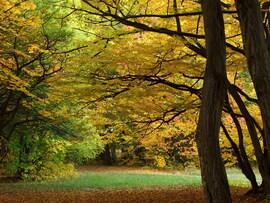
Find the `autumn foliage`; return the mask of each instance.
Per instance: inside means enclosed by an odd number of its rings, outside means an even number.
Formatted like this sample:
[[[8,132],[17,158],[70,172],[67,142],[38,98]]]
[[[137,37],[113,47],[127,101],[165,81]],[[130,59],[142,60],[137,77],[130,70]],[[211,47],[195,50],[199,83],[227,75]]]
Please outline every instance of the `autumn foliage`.
[[[0,18],[1,22],[0,31],[1,55],[0,62],[1,66],[0,73],[0,147],[0,158],[2,167],[22,178],[31,179],[47,179],[74,173],[74,168],[72,164],[64,164],[66,153],[69,153],[69,159],[73,157],[72,162],[78,158],[73,150],[79,140],[88,154],[82,152],[81,158],[93,158],[98,150],[98,138],[93,137],[94,131],[88,133],[88,135],[84,135],[86,129],[78,131],[79,127],[73,127],[75,120],[71,120],[60,113],[62,108],[58,103],[57,97],[52,95],[50,90],[51,86],[48,79],[61,71],[63,62],[66,60],[62,52],[63,48],[68,44],[68,37],[71,37],[71,33],[61,26],[55,19],[51,17],[53,10],[49,6],[45,7],[46,3],[35,4],[31,1],[2,1],[0,4]],[[91,139],[91,147],[86,148]],[[72,138],[72,134],[76,134],[76,138]],[[79,147],[78,151],[82,151]]]
[[[206,11],[211,1],[205,0],[203,4],[192,0],[178,1],[174,0],[164,1],[149,0],[131,1],[109,0],[85,0],[52,2],[48,0],[40,2],[15,0],[0,3],[0,62],[1,66],[0,73],[0,159],[3,166],[11,169],[21,176],[39,172],[60,163],[85,163],[103,150],[99,157],[106,164],[127,164],[148,165],[160,168],[172,167],[182,169],[186,167],[204,167],[207,159],[212,158],[201,150],[196,150],[215,143],[212,149],[223,157],[218,164],[223,170],[223,165],[239,167],[251,183],[253,193],[263,192],[269,193],[270,184],[269,169],[269,129],[268,92],[269,79],[260,73],[269,73],[269,1],[248,0],[247,6],[242,0],[217,1],[212,5],[216,10]],[[258,165],[264,184],[258,184],[253,169]],[[206,130],[204,124],[214,123],[205,139],[201,136]],[[253,31],[250,23],[256,18],[259,32]],[[224,75],[218,74],[217,67],[222,60]],[[210,14],[219,16],[219,22],[211,21]],[[51,151],[50,155],[41,161],[41,154]],[[211,87],[207,85],[210,80],[217,82]],[[257,56],[254,47],[265,57]],[[256,46],[256,39],[260,39],[261,46]],[[255,10],[247,9],[250,4]],[[216,22],[218,26],[208,26]],[[216,60],[216,65],[210,64]]]

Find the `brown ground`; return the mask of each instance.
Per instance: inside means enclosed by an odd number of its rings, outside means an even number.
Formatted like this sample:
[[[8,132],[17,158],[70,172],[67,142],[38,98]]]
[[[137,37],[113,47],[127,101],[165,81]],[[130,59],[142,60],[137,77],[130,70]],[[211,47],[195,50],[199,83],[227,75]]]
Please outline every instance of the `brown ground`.
[[[53,202],[74,203],[86,202],[93,203],[136,203],[173,203],[171,202],[180,203],[196,203],[205,202],[203,196],[203,192],[201,188],[182,187],[172,188],[157,188],[123,189],[89,189],[74,191],[40,191],[14,192],[4,193],[0,191],[0,203],[55,203]],[[138,168],[122,167],[101,167],[93,166],[91,167],[81,167],[78,169],[84,171],[107,172],[121,172],[144,173],[167,173],[158,171],[142,170]],[[257,201],[251,197],[244,196],[242,195],[248,190],[244,188],[231,188],[233,202],[238,203],[252,203]]]

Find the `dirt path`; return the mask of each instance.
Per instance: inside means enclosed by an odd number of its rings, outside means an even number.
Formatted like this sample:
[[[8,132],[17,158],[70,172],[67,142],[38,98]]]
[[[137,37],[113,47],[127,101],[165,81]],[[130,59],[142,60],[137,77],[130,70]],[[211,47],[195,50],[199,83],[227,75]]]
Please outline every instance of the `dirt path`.
[[[198,203],[205,202],[202,189],[198,187],[177,187],[171,188],[158,188],[116,189],[91,189],[67,191],[30,191],[16,192],[2,193],[0,190],[0,203],[78,203],[82,202],[95,203],[162,203]],[[148,170],[143,170],[139,168],[129,167],[111,167],[91,166],[79,167],[79,171],[108,172],[116,172],[137,173],[176,174],[172,173]],[[232,194],[233,202],[238,203],[256,203],[255,199],[242,195],[248,190],[244,188],[232,188]]]

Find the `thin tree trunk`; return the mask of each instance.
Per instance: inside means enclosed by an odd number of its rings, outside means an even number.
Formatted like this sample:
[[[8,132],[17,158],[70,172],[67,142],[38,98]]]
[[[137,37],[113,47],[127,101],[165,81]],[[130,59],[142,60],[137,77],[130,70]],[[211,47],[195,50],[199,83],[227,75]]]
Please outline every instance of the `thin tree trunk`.
[[[229,134],[229,133],[223,123],[221,126],[226,137],[229,141],[231,145],[236,157],[240,168],[243,173],[250,182],[252,187],[251,193],[252,192],[254,194],[258,193],[259,187],[257,183],[256,177],[248,159],[244,146],[240,146],[238,147]],[[238,131],[238,136],[240,140],[241,135],[239,135],[239,131],[241,131],[240,134],[242,134],[242,132],[239,122],[237,125],[238,120],[236,121],[235,119],[234,123],[236,124]],[[239,128],[240,126],[240,130]]]
[[[112,159],[110,149],[109,144],[106,144],[105,147],[105,149],[103,153],[103,164],[109,166],[113,165],[112,164]]]
[[[202,94],[202,106],[201,106],[196,138],[201,164],[202,181],[205,193],[209,202],[226,203],[231,201],[231,199],[228,182],[220,151],[219,140],[219,133],[220,129],[222,108],[223,107],[226,91],[226,81],[225,54],[225,38],[223,17],[219,0],[201,0],[203,14],[206,40],[207,56],[207,61]]]
[[[241,27],[245,53],[247,59],[249,71],[251,75],[254,85],[258,99],[258,105],[259,105],[263,122],[263,131],[264,150],[261,158],[262,160],[262,170],[261,174],[263,179],[265,193],[270,194],[270,56],[269,51],[267,46],[267,42],[264,35],[264,31],[262,15],[259,4],[257,0],[235,0],[239,19]]]

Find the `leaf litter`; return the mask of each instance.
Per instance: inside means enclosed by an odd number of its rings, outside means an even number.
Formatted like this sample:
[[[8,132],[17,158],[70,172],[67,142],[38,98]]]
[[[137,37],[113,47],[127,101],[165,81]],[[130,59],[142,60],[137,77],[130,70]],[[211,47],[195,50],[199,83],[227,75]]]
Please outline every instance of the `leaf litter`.
[[[133,202],[143,203],[202,203],[206,202],[204,196],[202,187],[178,187],[172,186],[174,187],[165,186],[167,187],[149,187],[127,188],[105,189],[88,188],[81,190],[69,190],[61,191],[57,190],[45,191],[20,191],[0,192],[0,202],[3,203],[61,203],[78,203],[82,202],[97,203],[135,203]],[[108,167],[92,166],[90,167],[82,167],[78,169],[81,171],[106,172],[128,172],[135,173],[133,172],[142,173],[167,173],[167,172],[140,170],[139,168],[123,167]],[[244,195],[248,190],[248,188],[232,187],[231,190],[232,198],[234,203],[254,203],[259,201],[252,197]]]

